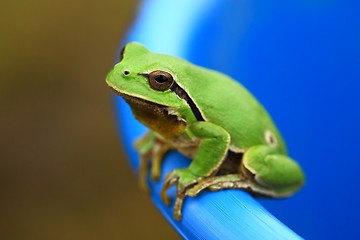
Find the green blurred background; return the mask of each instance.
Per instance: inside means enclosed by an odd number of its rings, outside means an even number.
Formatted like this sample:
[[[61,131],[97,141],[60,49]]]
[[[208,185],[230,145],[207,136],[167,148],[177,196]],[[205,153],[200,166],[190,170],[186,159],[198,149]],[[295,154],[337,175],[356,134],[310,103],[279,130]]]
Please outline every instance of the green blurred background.
[[[108,0],[98,1],[72,0],[2,0],[0,4],[0,192],[0,240],[44,239],[179,239],[177,235],[152,204],[148,196],[138,188],[136,178],[131,169],[122,150],[116,129],[110,92],[104,81],[107,71],[112,67],[115,53],[128,28],[136,17],[138,1]]]

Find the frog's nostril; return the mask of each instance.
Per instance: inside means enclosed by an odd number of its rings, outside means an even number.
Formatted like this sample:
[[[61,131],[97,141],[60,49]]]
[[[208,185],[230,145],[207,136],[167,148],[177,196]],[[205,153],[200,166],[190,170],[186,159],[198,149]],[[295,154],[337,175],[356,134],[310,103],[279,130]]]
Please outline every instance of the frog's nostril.
[[[123,74],[126,76],[130,74],[130,71],[126,70],[124,70]]]

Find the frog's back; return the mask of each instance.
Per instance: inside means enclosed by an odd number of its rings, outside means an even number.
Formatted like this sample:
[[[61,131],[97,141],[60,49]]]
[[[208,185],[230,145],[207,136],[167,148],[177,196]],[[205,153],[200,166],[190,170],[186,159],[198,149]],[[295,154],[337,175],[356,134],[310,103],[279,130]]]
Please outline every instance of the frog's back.
[[[271,131],[276,137],[280,148],[285,152],[285,146],[281,137],[277,129],[268,113],[252,94],[239,83],[227,76],[218,72],[191,65],[192,67],[183,72],[185,76],[178,76],[183,78],[182,84],[189,91],[188,93],[200,111],[205,120],[221,126],[229,132],[232,140],[231,144],[233,148],[244,150],[252,146],[266,143],[265,138],[265,131]],[[187,76],[191,76],[191,79],[185,79]]]

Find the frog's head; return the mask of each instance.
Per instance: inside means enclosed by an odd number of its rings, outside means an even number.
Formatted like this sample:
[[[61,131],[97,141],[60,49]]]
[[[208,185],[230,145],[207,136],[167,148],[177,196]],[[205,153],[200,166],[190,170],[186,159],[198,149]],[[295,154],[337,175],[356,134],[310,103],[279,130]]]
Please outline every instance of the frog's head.
[[[171,56],[160,54],[156,54],[149,51],[139,43],[132,42],[126,45],[122,50],[120,60],[108,74],[106,80],[107,84],[119,95],[123,97],[130,105],[133,111],[136,109],[138,113],[146,109],[165,109],[172,114],[184,119],[195,118],[187,99],[187,93],[178,85],[176,72],[178,72],[181,67],[183,60]]]

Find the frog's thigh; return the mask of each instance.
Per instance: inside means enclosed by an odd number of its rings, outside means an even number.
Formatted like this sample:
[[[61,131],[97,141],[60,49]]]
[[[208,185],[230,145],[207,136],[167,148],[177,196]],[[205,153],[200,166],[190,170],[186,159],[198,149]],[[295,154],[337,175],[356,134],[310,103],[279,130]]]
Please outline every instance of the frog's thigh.
[[[304,175],[299,165],[293,160],[287,156],[278,153],[271,147],[264,145],[256,146],[249,149],[244,155],[242,163],[244,168],[253,174],[255,182],[259,186],[258,190],[255,184],[255,189],[251,189],[262,194],[262,189],[270,189],[275,191],[277,197],[289,195],[299,189],[304,184]]]

